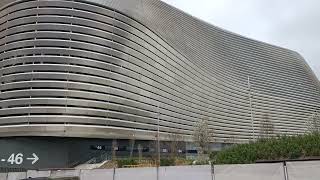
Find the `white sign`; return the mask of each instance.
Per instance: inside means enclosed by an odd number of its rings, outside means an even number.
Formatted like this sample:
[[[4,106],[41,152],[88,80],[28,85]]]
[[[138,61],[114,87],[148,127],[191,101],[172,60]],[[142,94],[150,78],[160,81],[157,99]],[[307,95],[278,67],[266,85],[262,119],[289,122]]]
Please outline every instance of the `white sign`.
[[[1,162],[5,162],[9,163],[13,165],[14,164],[19,165],[23,163],[24,159],[24,155],[21,153],[16,153],[18,154],[12,153],[9,157],[8,159],[1,159]],[[36,163],[39,159],[39,157],[34,153],[32,153],[32,156],[34,157],[27,157],[26,160],[30,161],[32,165]]]

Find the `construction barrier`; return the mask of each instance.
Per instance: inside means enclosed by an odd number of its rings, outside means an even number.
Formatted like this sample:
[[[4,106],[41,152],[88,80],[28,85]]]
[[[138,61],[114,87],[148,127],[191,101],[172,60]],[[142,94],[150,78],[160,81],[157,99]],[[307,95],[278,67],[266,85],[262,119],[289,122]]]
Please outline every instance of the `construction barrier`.
[[[69,179],[76,180],[137,180],[145,179],[152,180],[258,180],[314,180],[318,180],[320,176],[320,161],[295,161],[297,162],[275,163],[245,164],[233,165],[216,165],[212,166],[208,165],[194,166],[180,166],[162,167],[128,168],[106,169],[78,170],[54,170],[38,171],[32,170],[25,172],[20,172],[0,173],[0,180],[17,180],[37,178],[49,178],[57,180],[61,179],[65,180]]]

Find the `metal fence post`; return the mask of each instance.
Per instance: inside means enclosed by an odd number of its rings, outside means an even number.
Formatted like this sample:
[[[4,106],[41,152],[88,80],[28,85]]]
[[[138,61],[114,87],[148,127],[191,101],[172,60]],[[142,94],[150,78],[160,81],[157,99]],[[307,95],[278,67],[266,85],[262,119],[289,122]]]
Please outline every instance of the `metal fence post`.
[[[115,180],[115,176],[116,170],[115,171],[116,168],[114,166],[113,171],[113,180]]]
[[[289,180],[289,178],[288,174],[286,161],[284,161],[283,164],[284,178],[285,180]]]
[[[156,170],[156,180],[159,180],[159,167],[157,165]]]
[[[211,179],[214,180],[215,180],[214,168],[214,164],[213,166],[211,162],[210,165],[211,163]]]

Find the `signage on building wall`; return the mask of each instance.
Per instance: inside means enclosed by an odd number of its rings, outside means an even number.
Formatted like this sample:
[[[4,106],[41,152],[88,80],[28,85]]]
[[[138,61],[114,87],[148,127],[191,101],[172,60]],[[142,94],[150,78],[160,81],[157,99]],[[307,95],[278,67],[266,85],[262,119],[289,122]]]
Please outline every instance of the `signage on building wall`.
[[[35,154],[37,153],[33,153],[29,156],[25,156],[23,153],[13,153],[8,157],[3,157],[1,158],[1,162],[7,163],[13,165],[19,165],[23,163],[24,161],[28,161],[26,162],[29,163],[33,165],[34,164],[38,162],[39,161],[39,157]]]
[[[95,150],[106,150],[106,147],[103,145],[92,145],[91,144],[90,149]]]

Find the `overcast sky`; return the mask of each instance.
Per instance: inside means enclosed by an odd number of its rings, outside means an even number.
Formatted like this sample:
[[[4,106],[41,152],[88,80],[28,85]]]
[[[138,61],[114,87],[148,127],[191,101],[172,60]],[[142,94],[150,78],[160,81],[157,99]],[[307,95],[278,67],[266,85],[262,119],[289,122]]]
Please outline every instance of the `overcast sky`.
[[[162,0],[198,18],[220,27],[239,34],[255,39],[280,46],[294,50],[299,52],[305,59],[319,78],[320,79],[320,0]]]

